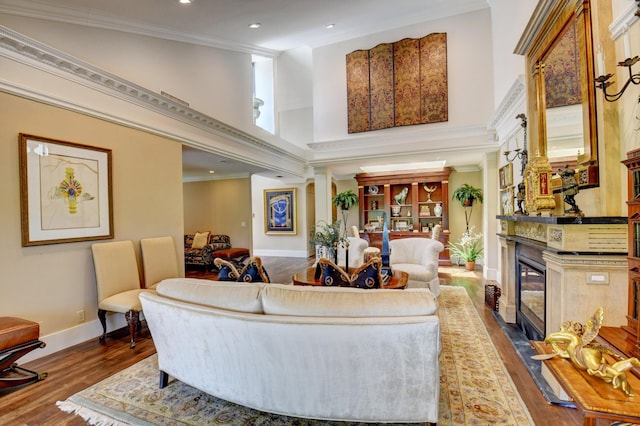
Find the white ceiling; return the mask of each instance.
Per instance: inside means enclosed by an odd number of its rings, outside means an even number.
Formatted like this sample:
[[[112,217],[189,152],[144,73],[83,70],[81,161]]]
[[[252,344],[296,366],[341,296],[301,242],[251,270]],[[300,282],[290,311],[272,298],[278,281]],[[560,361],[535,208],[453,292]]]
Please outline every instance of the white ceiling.
[[[188,5],[182,5],[176,0],[0,0],[0,12],[113,29],[169,39],[246,52],[275,55],[280,51],[301,47],[317,47],[396,28],[487,8],[489,0],[194,0]],[[183,165],[185,180],[246,175],[264,170],[216,155],[184,148]],[[249,29],[249,23],[261,22],[260,29]],[[335,24],[331,30],[324,27],[328,24]],[[217,171],[213,176],[207,172],[211,169]]]

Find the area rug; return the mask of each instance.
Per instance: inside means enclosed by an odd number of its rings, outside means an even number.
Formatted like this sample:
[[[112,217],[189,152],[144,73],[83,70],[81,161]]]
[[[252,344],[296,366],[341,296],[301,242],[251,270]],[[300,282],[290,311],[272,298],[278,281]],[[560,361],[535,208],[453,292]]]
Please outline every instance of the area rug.
[[[439,419],[438,425],[534,425],[529,414],[488,335],[465,289],[461,287],[441,286],[438,313],[441,321],[442,337]],[[56,404],[61,410],[79,415],[92,425],[104,426],[129,425],[275,425],[356,425],[356,423],[318,421],[281,416],[254,410],[219,399],[172,379],[166,388],[159,390],[158,381],[157,359],[154,355]]]

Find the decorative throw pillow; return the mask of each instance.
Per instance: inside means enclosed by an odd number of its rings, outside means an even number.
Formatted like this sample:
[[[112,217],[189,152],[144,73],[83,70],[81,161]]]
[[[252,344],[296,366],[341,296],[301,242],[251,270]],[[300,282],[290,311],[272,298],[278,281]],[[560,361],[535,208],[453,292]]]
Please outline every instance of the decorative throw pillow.
[[[215,266],[219,268],[218,277],[218,281],[238,281],[240,275],[237,270],[234,264],[226,260],[219,258],[214,259]]]
[[[241,272],[239,273],[239,277],[236,281],[243,282],[260,282],[269,283],[270,281],[269,277],[266,271],[263,267],[261,263],[261,259],[259,257],[255,257],[248,260]]]
[[[193,238],[192,247],[194,249],[202,249],[208,242],[210,232],[206,231],[208,232],[199,233],[201,232],[196,232]]]
[[[326,286],[335,286],[348,287],[351,285],[351,281],[349,275],[341,268],[329,259],[323,258],[318,259],[318,263],[322,272],[320,279],[321,285]]]
[[[383,280],[381,272],[382,266],[382,259],[375,257],[359,267],[351,276],[351,286],[354,287],[368,289],[381,288]]]

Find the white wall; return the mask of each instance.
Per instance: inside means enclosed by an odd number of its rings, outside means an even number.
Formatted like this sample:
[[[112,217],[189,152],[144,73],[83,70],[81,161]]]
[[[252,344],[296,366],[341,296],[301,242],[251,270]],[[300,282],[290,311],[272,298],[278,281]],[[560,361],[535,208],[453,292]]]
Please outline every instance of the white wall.
[[[251,56],[247,54],[108,30],[0,14],[0,24],[40,41],[156,92],[164,91],[188,103],[193,108],[222,121],[243,129],[252,129],[252,81]]]
[[[387,137],[412,131],[418,126],[426,130],[443,127],[462,127],[472,125],[485,124],[493,111],[493,71],[491,37],[491,18],[489,10],[483,10],[453,17],[402,28],[315,49],[313,53],[314,116],[314,141],[357,138],[363,134],[347,134],[346,54],[359,49],[369,49],[381,43],[395,42],[404,38],[419,38],[435,32],[447,32],[449,108],[449,122],[394,128],[392,132],[387,131],[367,132],[367,137]]]

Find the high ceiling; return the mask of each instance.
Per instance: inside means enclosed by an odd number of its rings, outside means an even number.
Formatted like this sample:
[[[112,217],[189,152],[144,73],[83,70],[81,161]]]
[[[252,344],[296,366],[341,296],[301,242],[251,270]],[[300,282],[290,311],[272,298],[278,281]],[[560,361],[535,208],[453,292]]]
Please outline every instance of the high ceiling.
[[[317,47],[405,26],[478,10],[490,7],[487,0],[194,0],[185,5],[173,0],[0,0],[0,13],[7,13],[112,29],[245,52],[271,54],[299,47]],[[215,176],[248,174],[264,171],[242,163],[211,154],[184,149],[184,179],[191,180]],[[248,28],[251,23],[261,23],[260,29]],[[208,173],[211,168],[217,170],[213,176]],[[325,28],[332,23],[333,28]]]

